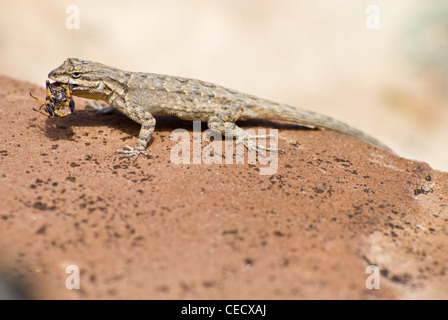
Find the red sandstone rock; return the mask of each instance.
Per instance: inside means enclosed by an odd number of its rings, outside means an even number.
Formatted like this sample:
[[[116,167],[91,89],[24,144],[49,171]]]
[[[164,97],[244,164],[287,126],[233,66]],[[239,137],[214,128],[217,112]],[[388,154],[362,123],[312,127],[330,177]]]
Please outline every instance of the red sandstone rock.
[[[320,298],[361,299],[448,298],[448,243],[447,232],[448,210],[448,174],[433,170],[426,164],[397,157],[354,138],[331,131],[308,130],[287,124],[249,121],[244,127],[279,128],[279,146],[287,152],[280,155],[277,174],[265,176],[259,174],[261,165],[172,164],[169,151],[177,143],[168,139],[175,128],[193,129],[191,122],[161,116],[149,148],[154,159],[142,157],[134,164],[118,158],[114,151],[136,141],[140,126],[120,114],[96,115],[84,110],[85,101],[78,98],[75,113],[68,118],[55,120],[47,119],[32,110],[36,103],[27,93],[45,97],[43,88],[0,76],[0,266],[22,279],[32,297],[43,299],[141,298],[146,299],[310,299]],[[77,265],[80,270],[80,290],[68,290],[65,285],[67,265]],[[381,271],[379,290],[366,290],[367,265],[377,265]]]

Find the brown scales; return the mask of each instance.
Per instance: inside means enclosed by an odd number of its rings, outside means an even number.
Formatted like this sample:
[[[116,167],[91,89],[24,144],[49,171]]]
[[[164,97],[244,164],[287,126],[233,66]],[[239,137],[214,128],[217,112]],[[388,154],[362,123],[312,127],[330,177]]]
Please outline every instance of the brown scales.
[[[142,126],[135,147],[125,146],[123,150],[116,150],[123,157],[132,157],[135,161],[140,154],[150,156],[146,149],[156,126],[154,115],[168,115],[187,120],[207,122],[208,128],[217,132],[224,136],[235,138],[236,142],[242,144],[249,150],[264,151],[266,148],[256,144],[255,139],[268,137],[251,135],[234,123],[238,120],[255,119],[277,120],[291,122],[303,126],[321,129],[330,129],[356,137],[390,152],[389,148],[374,138],[342,122],[318,113],[270,101],[210,83],[198,80],[151,73],[128,72],[99,63],[73,58],[69,58],[60,66],[49,73],[48,77],[60,84],[71,84],[72,88],[66,87],[67,94],[61,89],[62,97],[66,96],[66,104],[69,95],[68,91],[72,90],[73,95],[85,98],[104,101]],[[60,101],[56,97],[56,102],[50,100],[48,107],[57,106]],[[281,151],[276,149],[268,149],[272,151]]]

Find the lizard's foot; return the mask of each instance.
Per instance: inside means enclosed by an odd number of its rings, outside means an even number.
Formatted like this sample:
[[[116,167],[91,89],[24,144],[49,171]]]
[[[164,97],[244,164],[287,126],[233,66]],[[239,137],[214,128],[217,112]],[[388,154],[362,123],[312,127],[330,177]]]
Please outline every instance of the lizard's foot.
[[[275,148],[271,148],[264,146],[258,145],[255,140],[256,139],[263,139],[272,138],[275,136],[271,134],[269,135],[251,135],[247,134],[236,138],[236,144],[242,144],[250,151],[256,151],[262,155],[264,155],[264,151],[276,152],[279,153],[285,153],[284,150]]]
[[[111,113],[114,109],[113,107],[109,106],[110,107],[105,107],[98,103],[89,103],[86,107],[87,110],[94,112],[98,114],[107,114]]]
[[[134,148],[127,145],[125,145],[124,148],[126,150],[117,150],[116,152],[120,154],[120,159],[125,158],[129,158],[134,157],[133,162],[135,162],[140,154],[144,155],[149,158],[151,158],[152,157],[150,153],[149,153],[144,150],[139,150]]]

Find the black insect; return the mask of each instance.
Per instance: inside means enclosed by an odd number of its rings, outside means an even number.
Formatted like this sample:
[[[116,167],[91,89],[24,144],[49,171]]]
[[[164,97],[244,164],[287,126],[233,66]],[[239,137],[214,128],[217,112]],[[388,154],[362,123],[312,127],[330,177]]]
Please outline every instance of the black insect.
[[[55,87],[47,79],[46,84],[46,99],[43,104],[37,97],[34,97],[30,92],[30,96],[38,101],[40,105],[39,109],[32,109],[50,118],[60,118],[65,117],[73,113],[75,107],[75,103],[72,97],[72,90],[73,86],[70,84],[60,84]]]

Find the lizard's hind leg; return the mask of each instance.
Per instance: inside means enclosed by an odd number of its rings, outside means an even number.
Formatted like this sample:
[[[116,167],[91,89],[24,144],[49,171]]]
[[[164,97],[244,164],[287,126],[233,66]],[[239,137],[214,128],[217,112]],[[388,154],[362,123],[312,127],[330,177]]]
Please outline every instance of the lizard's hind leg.
[[[280,152],[284,152],[283,150],[275,148],[271,148],[267,147],[257,144],[256,139],[265,139],[275,137],[271,134],[267,135],[252,135],[236,125],[232,120],[236,122],[236,119],[229,119],[232,121],[224,121],[222,114],[219,115],[215,115],[210,118],[208,122],[208,127],[212,130],[218,131],[221,135],[229,137],[235,137],[236,144],[242,144],[250,151],[256,151],[261,154],[263,154],[263,151]]]

